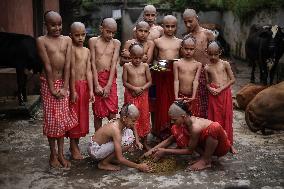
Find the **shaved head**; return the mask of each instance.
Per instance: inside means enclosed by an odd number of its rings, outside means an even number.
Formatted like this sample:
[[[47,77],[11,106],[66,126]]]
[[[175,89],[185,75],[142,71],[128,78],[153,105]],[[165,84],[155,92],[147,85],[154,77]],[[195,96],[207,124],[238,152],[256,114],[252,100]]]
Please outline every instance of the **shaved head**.
[[[112,18],[105,18],[102,22],[101,26],[105,28],[105,27],[110,28],[117,28],[117,24],[115,20]]]
[[[72,33],[76,30],[81,29],[85,30],[85,25],[83,23],[79,22],[73,22],[70,27],[71,34]]]
[[[47,22],[53,21],[55,19],[61,19],[61,18],[60,14],[54,11],[49,11],[45,13],[44,17],[44,21]]]
[[[143,56],[144,54],[144,50],[142,46],[138,44],[135,44],[129,47],[129,49],[131,54],[137,56]]]
[[[183,14],[183,18],[188,17],[193,17],[198,18],[198,17],[195,10],[193,9],[186,9]]]
[[[139,111],[137,107],[133,104],[125,104],[121,109],[120,113],[120,117],[123,117],[136,118],[139,116]]]
[[[137,29],[142,28],[146,28],[150,29],[150,25],[146,22],[145,21],[141,21],[137,23],[136,28]]]
[[[144,12],[156,12],[156,8],[152,5],[146,5],[144,8]]]
[[[220,46],[219,45],[216,41],[213,41],[209,43],[208,46],[208,50],[211,49],[209,50],[214,50],[215,51],[220,50]]]
[[[177,23],[177,20],[175,16],[171,15],[168,15],[163,18],[163,23],[168,22],[173,22]]]
[[[173,103],[170,107],[168,113],[170,117],[177,117],[187,115],[187,113],[175,103]]]

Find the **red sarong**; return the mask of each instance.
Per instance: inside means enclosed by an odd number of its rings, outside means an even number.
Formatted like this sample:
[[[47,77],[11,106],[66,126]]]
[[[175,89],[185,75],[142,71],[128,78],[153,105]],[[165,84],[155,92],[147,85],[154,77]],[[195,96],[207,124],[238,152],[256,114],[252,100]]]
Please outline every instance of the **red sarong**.
[[[77,80],[75,84],[75,88],[78,96],[76,101],[72,106],[74,109],[78,118],[78,125],[67,132],[66,136],[72,138],[78,138],[86,136],[89,132],[89,93],[88,82],[85,80]]]
[[[228,88],[224,90],[219,94],[215,96],[210,93],[209,92],[208,112],[208,119],[219,123],[223,127],[226,132],[231,143],[232,145],[233,143],[233,129],[232,125],[233,121],[233,111],[232,98],[231,89],[229,86]],[[209,85],[214,88],[218,88],[219,87],[212,83]]]
[[[194,99],[194,100],[188,103],[189,110],[191,111],[193,116],[195,116],[199,117],[199,106],[198,102],[199,103],[198,99]],[[191,95],[185,95],[181,93],[177,94],[179,95],[179,98],[186,98],[184,97],[188,98],[190,98],[193,96]]]
[[[117,90],[116,77],[116,73],[113,79],[112,84],[109,95],[107,98],[97,95],[95,95],[95,101],[93,104],[93,111],[95,116],[101,118],[108,117],[110,113],[111,114],[117,114],[118,112],[118,101]],[[105,87],[108,81],[110,73],[111,72],[107,70],[103,70],[105,71],[98,72],[98,81],[101,87]]]
[[[199,114],[198,112],[199,117],[206,118],[207,120],[208,116],[208,91],[206,85],[207,84],[206,79],[204,67],[202,67],[199,79],[199,83],[197,93],[197,99],[199,106]]]
[[[44,122],[43,133],[48,137],[53,137],[57,138],[59,137],[63,137],[66,133],[68,131],[74,127],[78,124],[78,122],[75,111],[69,106],[69,94],[65,97],[61,99],[58,99],[53,96],[50,91],[47,80],[43,77],[40,77],[41,85],[41,95],[43,103],[44,118]],[[54,88],[57,89],[61,89],[63,85],[63,80],[56,80],[54,83]]]
[[[175,98],[174,93],[174,80],[173,73],[172,71],[168,71],[166,72],[155,72],[154,75],[156,86],[156,99],[155,118],[154,123],[153,132],[156,136],[160,137],[161,133],[161,131],[164,131],[168,129],[170,130],[170,119],[168,113],[169,108],[172,103],[173,103]]]
[[[148,90],[144,91],[140,96],[134,97],[132,96],[130,91],[127,89],[125,89],[124,97],[125,99],[125,103],[131,103],[135,105],[138,108],[139,112],[139,117],[135,125],[139,137],[143,138],[149,134],[150,132],[150,116],[148,98]]]
[[[200,134],[198,146],[199,146],[204,149],[205,149],[206,143],[206,141],[209,136],[217,140],[218,140],[218,145],[215,150],[214,153],[214,155],[218,156],[218,157],[226,155],[229,151],[231,147],[230,141],[228,139],[227,135],[225,131],[222,127],[218,122],[212,122],[208,127],[203,129]]]
[[[187,129],[183,126],[181,126],[173,125],[171,129],[171,132],[173,136],[174,136],[178,147],[183,148],[188,146],[189,144],[189,134]]]

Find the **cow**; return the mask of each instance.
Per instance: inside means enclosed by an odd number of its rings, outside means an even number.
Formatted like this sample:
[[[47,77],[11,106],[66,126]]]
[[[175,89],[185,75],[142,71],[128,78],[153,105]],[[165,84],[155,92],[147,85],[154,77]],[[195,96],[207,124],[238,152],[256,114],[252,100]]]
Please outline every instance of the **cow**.
[[[260,82],[265,85],[267,85],[268,74],[269,76],[269,85],[273,84],[274,77],[277,66],[280,59],[284,52],[284,33],[283,28],[276,25],[272,26],[265,26],[253,25],[250,30],[248,37],[245,43],[246,60],[252,65],[251,78],[251,82],[255,84],[255,76],[254,74],[256,65],[258,64],[260,72]]]
[[[39,57],[37,53],[36,44],[36,40],[32,37],[27,35],[21,34],[2,32],[0,32],[0,50],[1,54],[0,59],[0,67],[4,68],[16,68],[17,77],[18,91],[18,97],[19,105],[23,105],[27,100],[27,94],[26,90],[27,76],[26,71],[29,70],[35,74],[41,72],[42,66]]]
[[[273,85],[259,92],[247,106],[245,113],[245,119],[248,126],[251,131],[256,132],[260,130],[265,135],[265,128],[276,130],[284,130],[284,81],[274,85]]]

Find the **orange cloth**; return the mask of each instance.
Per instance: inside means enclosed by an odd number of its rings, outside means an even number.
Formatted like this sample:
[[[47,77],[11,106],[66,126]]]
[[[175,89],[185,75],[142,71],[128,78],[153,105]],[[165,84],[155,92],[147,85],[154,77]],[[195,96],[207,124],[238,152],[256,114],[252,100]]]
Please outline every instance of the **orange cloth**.
[[[199,146],[204,149],[205,149],[206,141],[209,136],[217,140],[218,140],[218,145],[215,150],[213,155],[220,156],[218,157],[226,155],[229,151],[231,147],[230,141],[229,141],[226,133],[222,127],[218,122],[212,122],[208,127],[203,129],[200,134],[198,146]]]
[[[156,105],[154,114],[155,119],[154,122],[153,133],[159,137],[161,137],[161,133],[162,131],[166,131],[168,129],[170,130],[169,125],[170,127],[170,119],[168,113],[169,108],[172,103],[173,103],[175,98],[174,95],[174,79],[172,69],[171,71],[163,72],[155,72],[154,75],[156,86],[156,101],[155,105]]]
[[[66,97],[59,99],[55,98],[51,93],[46,78],[42,77],[40,77],[41,85],[41,95],[43,103],[44,118],[44,122],[43,133],[48,137],[53,137],[57,138],[59,137],[63,137],[66,133],[68,131],[77,125],[78,123],[77,117],[75,112],[69,105],[69,93]],[[57,89],[61,89],[63,86],[63,80],[57,80],[55,81],[54,82],[54,88]]]
[[[233,143],[233,129],[232,125],[233,121],[233,111],[232,98],[231,89],[229,86],[228,88],[224,90],[219,94],[215,96],[210,93],[209,92],[208,112],[208,119],[217,122],[219,122],[226,132],[231,143],[232,145]],[[209,85],[214,88],[218,88],[219,87],[212,83]]]
[[[183,148],[188,146],[189,142],[189,135],[188,130],[184,127],[186,126],[181,126],[173,125],[171,129],[171,132],[173,136],[174,136],[178,147],[179,147]]]
[[[77,99],[76,103],[72,104],[72,109],[73,107],[75,111],[78,118],[78,120],[79,124],[75,127],[71,129],[71,130],[67,132],[66,136],[72,138],[78,138],[86,136],[89,132],[89,93],[88,82],[85,80],[77,80],[75,84],[75,88],[78,96]]]
[[[199,106],[198,102],[199,103],[198,99],[194,99],[194,100],[188,103],[189,110],[191,111],[193,116],[195,116],[199,117]],[[179,93],[179,98],[186,98],[184,97],[190,98],[193,96],[191,95],[185,95],[181,93]]]
[[[139,117],[135,125],[135,126],[137,130],[138,136],[142,138],[146,136],[150,133],[150,116],[148,98],[148,90],[145,90],[140,96],[134,97],[132,96],[131,92],[127,89],[125,89],[125,93],[124,95],[125,99],[125,103],[131,103],[135,105],[138,108],[139,112]]]
[[[109,114],[117,114],[118,112],[118,101],[117,90],[116,77],[116,73],[113,79],[112,84],[109,95],[107,98],[97,95],[95,97],[95,101],[93,104],[93,111],[96,117],[103,118],[109,116]],[[108,81],[110,73],[111,72],[107,70],[103,70],[105,71],[98,72],[98,81],[101,87],[105,87]]]

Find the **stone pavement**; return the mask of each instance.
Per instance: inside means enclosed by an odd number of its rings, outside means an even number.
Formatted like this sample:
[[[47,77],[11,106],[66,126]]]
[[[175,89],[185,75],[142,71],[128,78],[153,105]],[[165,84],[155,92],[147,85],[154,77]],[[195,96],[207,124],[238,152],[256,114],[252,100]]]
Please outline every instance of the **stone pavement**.
[[[15,118],[11,119],[0,118],[0,188],[6,189],[39,188],[117,188],[187,188],[198,189],[229,188],[233,186],[236,188],[246,188],[279,189],[284,187],[284,131],[270,135],[264,136],[259,133],[252,133],[245,124],[244,111],[234,110],[234,132],[235,146],[240,153],[236,155],[229,154],[214,163],[212,168],[199,172],[185,172],[184,168],[187,162],[188,157],[185,156],[177,158],[181,168],[175,172],[155,174],[151,173],[143,173],[131,168],[122,166],[122,170],[118,172],[110,172],[97,169],[97,163],[91,160],[87,155],[86,146],[90,137],[94,131],[92,118],[90,121],[90,134],[79,142],[83,154],[86,158],[81,161],[72,161],[72,166],[70,170],[60,169],[50,169],[48,165],[49,149],[47,140],[42,134],[42,110],[40,109],[33,118],[24,120]],[[249,69],[245,63],[237,62],[235,72],[237,77],[237,81],[233,88],[233,95],[243,85],[249,81]],[[121,68],[118,68],[119,104],[122,105],[123,101],[123,89],[121,79]],[[65,154],[70,157],[68,149],[69,142],[65,138]]]

